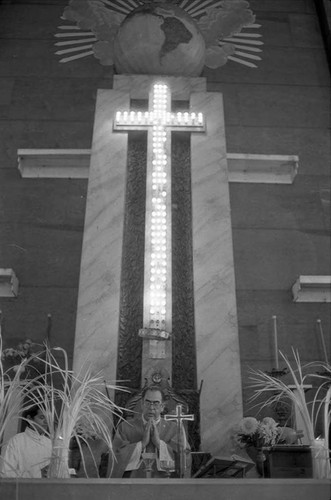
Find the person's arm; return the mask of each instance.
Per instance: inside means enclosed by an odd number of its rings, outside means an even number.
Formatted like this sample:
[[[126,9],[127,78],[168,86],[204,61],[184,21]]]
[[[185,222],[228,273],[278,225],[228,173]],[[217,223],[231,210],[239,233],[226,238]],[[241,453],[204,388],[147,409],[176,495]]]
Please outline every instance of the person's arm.
[[[11,478],[20,477],[19,456],[19,451],[16,444],[16,441],[13,437],[8,443],[5,448],[4,454],[0,458],[1,462],[0,463],[1,467],[0,468],[2,477]]]
[[[145,445],[146,438],[145,433],[142,437],[136,429],[126,422],[122,422],[117,429],[113,442],[114,459],[112,464],[111,477],[122,477],[125,470],[133,470],[139,467],[141,459],[141,454]]]

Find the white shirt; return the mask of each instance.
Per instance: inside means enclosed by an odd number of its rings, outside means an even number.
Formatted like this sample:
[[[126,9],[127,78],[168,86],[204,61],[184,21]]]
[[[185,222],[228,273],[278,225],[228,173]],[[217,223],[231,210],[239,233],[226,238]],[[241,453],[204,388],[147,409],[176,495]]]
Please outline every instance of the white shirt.
[[[0,459],[0,476],[10,478],[14,477],[29,478],[42,478],[41,470],[45,467],[49,465],[52,451],[52,447],[51,440],[46,436],[39,433],[31,428],[27,427],[24,432],[17,434],[10,439]]]

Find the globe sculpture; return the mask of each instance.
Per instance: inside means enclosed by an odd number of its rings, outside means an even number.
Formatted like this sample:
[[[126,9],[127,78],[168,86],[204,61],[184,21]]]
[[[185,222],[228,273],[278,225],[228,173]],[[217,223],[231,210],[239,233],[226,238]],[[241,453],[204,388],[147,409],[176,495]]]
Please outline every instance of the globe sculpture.
[[[200,75],[204,67],[216,69],[231,61],[252,68],[256,68],[256,61],[262,60],[260,56],[262,41],[257,39],[262,36],[251,31],[260,28],[260,24],[255,24],[255,17],[246,0],[131,0],[127,2],[123,0],[70,0],[68,5],[64,10],[62,18],[71,25],[58,26],[61,32],[55,35],[59,40],[55,45],[60,49],[55,53],[61,56],[60,62],[64,63],[92,56],[99,60],[101,65],[115,67],[116,73],[169,75],[194,77]],[[247,28],[248,32],[241,32]]]
[[[140,7],[127,16],[120,26],[114,42],[114,60],[115,68],[118,73],[141,74],[164,74],[171,75],[200,76],[205,63],[205,41],[195,21],[182,9],[171,4],[164,3],[161,7],[156,4],[151,4]]]

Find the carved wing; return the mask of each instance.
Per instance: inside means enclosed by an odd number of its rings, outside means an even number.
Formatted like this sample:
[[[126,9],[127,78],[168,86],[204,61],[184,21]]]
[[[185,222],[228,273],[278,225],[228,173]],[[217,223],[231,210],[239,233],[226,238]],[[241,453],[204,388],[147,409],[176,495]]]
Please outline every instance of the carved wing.
[[[99,40],[109,40],[109,30],[117,32],[119,26],[125,17],[125,15],[107,8],[105,0],[71,0],[68,6],[64,10],[62,18],[69,21],[75,21],[78,27],[83,30],[90,29],[97,36]]]
[[[76,29],[83,30],[82,34],[86,38],[85,42],[96,42],[84,47],[84,49],[93,49],[83,55],[88,55],[92,53],[96,58],[100,59],[101,64],[106,65],[113,65],[113,42],[121,23],[127,15],[119,12],[112,9],[107,0],[71,0],[63,12],[62,19],[76,23]],[[79,51],[79,47],[76,47],[57,52],[59,54]],[[62,62],[77,58],[79,56],[71,56],[60,61]],[[58,35],[58,37],[71,35],[68,32],[62,35]],[[60,41],[56,46],[62,45]],[[79,43],[78,39],[75,43]]]
[[[260,37],[260,35],[252,34],[239,35],[243,27],[256,28],[260,26],[254,24],[255,20],[255,16],[249,8],[249,3],[243,0],[224,0],[219,7],[209,7],[205,9],[205,13],[197,22],[206,44],[206,66],[210,68],[216,68],[226,64],[227,60],[229,59],[251,67],[256,67],[255,63],[245,60],[246,58],[257,61],[261,59],[258,55],[250,53],[262,51],[255,45],[260,45],[263,43],[251,38]],[[240,55],[240,58],[233,56]],[[242,48],[244,52],[240,51]]]
[[[206,14],[202,16],[198,22],[199,28],[205,40],[207,47],[215,45],[218,45],[219,40],[233,35],[240,32],[244,26],[247,26],[255,22],[255,17],[250,9],[248,9],[248,2],[241,0],[222,1],[222,8],[217,8],[211,7],[206,10]]]

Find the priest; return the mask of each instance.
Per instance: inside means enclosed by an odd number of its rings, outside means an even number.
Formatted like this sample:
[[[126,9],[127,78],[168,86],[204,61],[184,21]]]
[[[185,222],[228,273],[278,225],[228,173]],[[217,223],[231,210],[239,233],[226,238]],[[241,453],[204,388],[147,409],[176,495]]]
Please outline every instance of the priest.
[[[178,431],[177,425],[171,421],[165,421],[161,416],[164,409],[164,396],[159,386],[150,386],[145,389],[142,395],[141,406],[141,413],[130,420],[121,422],[118,428],[113,441],[114,459],[112,466],[111,477],[116,478],[123,477],[140,478],[151,477],[155,478],[168,477],[175,473],[176,465],[179,461],[179,455],[184,454],[185,471],[183,476],[190,477],[190,450],[183,427]],[[146,470],[149,470],[148,476]]]

